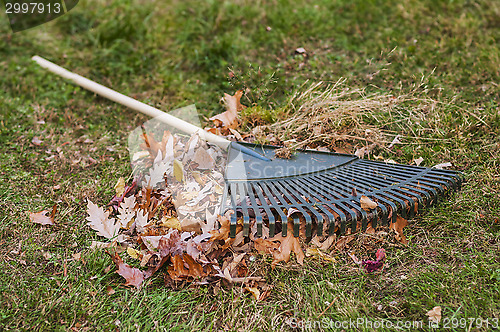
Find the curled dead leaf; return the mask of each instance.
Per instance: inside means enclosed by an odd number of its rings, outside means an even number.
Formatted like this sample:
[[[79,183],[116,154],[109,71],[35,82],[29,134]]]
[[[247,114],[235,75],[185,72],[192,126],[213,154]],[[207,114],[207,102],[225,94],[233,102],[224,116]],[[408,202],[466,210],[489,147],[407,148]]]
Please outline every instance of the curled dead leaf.
[[[256,287],[250,287],[246,286],[245,289],[246,290],[251,293],[255,300],[259,301],[259,300],[261,296],[260,290]]]
[[[115,290],[110,286],[107,286],[107,293],[108,295],[112,295],[115,294]]]
[[[117,182],[114,187],[116,195],[116,197],[121,197],[125,191],[125,181],[123,177],[120,177],[117,181]]]
[[[296,256],[297,262],[301,265],[303,265],[305,255],[301,248],[300,244],[299,239],[294,237],[293,232],[293,226],[288,222],[288,229],[287,236],[283,237],[281,233],[269,239],[261,239],[258,241],[256,241],[256,249],[261,251],[268,252],[270,251],[273,256],[273,260],[271,264],[273,270],[280,261],[288,262],[290,259],[291,253],[294,252]],[[272,242],[279,242],[279,246],[277,249],[275,244],[272,244]]]
[[[213,121],[216,127],[225,127],[234,129],[238,127],[239,123],[237,118],[238,112],[246,107],[239,102],[243,94],[243,90],[239,90],[232,96],[226,93],[225,92],[223,99],[226,106],[226,111],[220,114],[213,116],[209,120]]]
[[[431,310],[426,313],[426,314],[428,317],[430,322],[435,323],[439,323],[442,317],[442,311],[440,306],[436,306]]]
[[[117,252],[113,255],[107,252],[110,256],[113,261],[116,265],[118,269],[116,272],[120,275],[126,279],[125,286],[130,285],[134,286],[139,290],[145,278],[143,273],[140,269],[131,267],[131,266],[123,262],[123,261]]]
[[[50,211],[46,210],[43,210],[39,212],[29,214],[29,218],[31,222],[40,224],[45,225],[54,225],[54,217],[57,209],[57,205],[54,205],[51,213],[48,217],[46,214]]]
[[[397,216],[397,220],[395,223],[391,223],[390,225],[390,229],[393,229],[396,233],[396,239],[402,243],[403,244],[407,246],[408,242],[403,232],[404,227],[408,226],[408,221],[405,219],[399,216]]]

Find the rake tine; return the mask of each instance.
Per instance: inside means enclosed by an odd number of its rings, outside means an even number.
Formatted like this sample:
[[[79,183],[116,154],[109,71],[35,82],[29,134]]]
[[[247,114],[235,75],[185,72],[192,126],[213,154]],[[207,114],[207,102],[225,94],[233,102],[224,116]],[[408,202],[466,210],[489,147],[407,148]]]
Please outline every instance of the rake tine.
[[[332,194],[339,197],[331,200],[337,200],[336,204],[345,211],[351,216],[351,226],[352,232],[356,232],[357,221],[358,219],[357,214],[344,204],[348,204],[355,208],[357,206],[351,203],[346,198],[335,192],[334,188]],[[319,176],[313,179],[311,176],[310,180],[316,185],[325,186],[332,190],[332,184],[329,179]],[[317,182],[319,177],[321,177],[322,182],[320,183]],[[345,225],[344,227],[341,228],[341,234],[343,234],[342,229],[343,228],[345,232]],[[339,189],[341,190],[344,190],[345,185]],[[339,188],[335,184],[333,188],[337,187],[338,190]]]
[[[249,193],[248,196],[250,200],[252,208],[254,212],[255,216],[255,220],[257,227],[257,237],[262,237],[262,216],[260,212],[260,207],[257,203],[255,198],[255,194],[251,187],[249,183],[244,183],[245,189],[246,192]]]
[[[272,205],[276,207],[276,210],[280,216],[282,228],[282,235],[286,237],[287,229],[287,224],[286,226],[287,219],[286,215],[283,212],[282,207],[285,207],[287,204],[281,196],[279,195],[276,196],[278,200],[282,203],[278,203],[275,199],[275,196],[271,193],[270,188],[266,185],[270,182],[262,182],[261,185],[265,193],[267,198],[270,200]],[[272,238],[275,234],[275,229],[271,234],[271,228],[270,231],[270,235]]]
[[[391,207],[394,212],[392,218],[392,222],[396,222],[396,218],[397,206],[391,201],[380,196],[380,199],[387,204],[391,206]],[[366,188],[368,192],[371,188],[370,186],[363,183],[358,183],[355,185],[360,186],[358,187],[362,189]],[[346,180],[342,174],[341,179],[345,179],[344,181],[348,181]],[[384,192],[380,190],[379,189],[380,193],[378,194],[383,194]],[[332,181],[339,181],[336,179],[332,179]],[[380,184],[376,183],[374,184],[380,186]]]
[[[296,181],[297,186],[301,187],[306,186],[307,190],[310,190],[315,196],[318,201],[314,203],[315,205],[310,209],[318,208],[321,212],[325,214],[327,223],[331,223],[329,227],[335,227],[335,216],[323,205],[326,204],[327,206],[331,203],[323,198],[324,194],[315,188],[309,186],[307,182],[303,179],[300,181]],[[322,215],[318,213],[317,216],[318,220],[317,221],[317,236],[321,236],[323,232],[323,224],[324,220]],[[334,230],[331,231],[334,232]]]
[[[383,201],[391,206],[391,208],[395,211],[397,210],[396,205],[390,201],[380,196],[376,196],[382,201]],[[367,191],[366,193],[370,192],[371,188],[371,186],[366,186],[368,185],[361,184],[359,187],[361,191],[361,193],[365,194],[365,187]],[[383,215],[382,213],[383,220],[387,225],[387,217],[388,213],[386,207],[382,205],[381,209],[383,210]],[[347,182],[347,178],[346,180],[342,174],[341,179],[345,179]],[[337,181],[336,179],[332,179],[333,182]],[[376,226],[376,218],[374,222]],[[394,216],[394,223],[395,221],[395,214]]]
[[[421,194],[421,195],[419,195],[418,196],[418,201],[419,203],[418,210],[419,212],[422,207],[423,203],[423,197],[421,196],[422,194],[424,197],[425,195],[425,201],[428,202],[430,201],[432,196],[426,191],[418,188],[414,188],[418,185],[411,183],[410,184],[401,186],[404,188],[406,188],[410,190],[415,191]]]
[[[309,204],[299,195],[293,195],[293,197],[291,193],[293,191],[288,184],[284,181],[277,181],[275,184],[285,195],[288,200],[290,200],[291,204],[288,208],[295,207],[300,212],[305,219],[306,223],[306,235],[307,233],[311,234],[312,220],[310,216],[302,207],[303,204]],[[297,217],[293,219],[294,236],[299,237],[300,219]]]
[[[393,192],[389,190],[384,190],[383,193],[390,199],[400,204],[403,218],[407,218],[406,210],[405,205],[406,207],[405,201],[397,197],[396,193]],[[374,180],[358,178],[355,175],[355,179],[359,182],[356,182],[356,185],[360,184],[364,184],[364,185],[369,187],[371,184],[374,185],[379,185],[380,187],[380,184],[376,182],[374,184]],[[341,175],[346,176],[343,171],[339,171],[338,175],[343,174]],[[395,222],[395,215],[393,221]]]
[[[269,237],[273,237],[275,233],[275,219],[274,215],[269,207],[263,194],[262,189],[257,183],[253,182],[252,185],[254,191],[257,195],[260,201],[261,201],[261,205],[265,211],[268,217],[269,221]]]
[[[416,191],[426,196],[427,197],[427,201],[429,201],[430,197],[429,193],[420,189],[411,187],[407,184],[403,184],[399,186],[402,188],[406,188],[410,190]],[[409,195],[415,196],[419,202],[419,207],[423,204],[422,202],[422,198],[420,195],[409,192],[403,191],[402,192]],[[394,175],[392,176],[396,179],[401,179],[402,182],[406,182],[409,180],[398,175]],[[380,181],[389,185],[388,181],[382,180]],[[355,165],[352,165],[356,170],[361,171],[360,169],[355,167]]]
[[[435,177],[438,177],[443,180],[447,182],[449,181],[452,182],[452,186],[454,190],[459,189],[459,186],[462,180],[462,178],[460,174],[458,174],[445,170],[431,169],[430,174]]]
[[[314,207],[319,199],[316,194],[315,201],[312,205],[309,201],[308,203],[302,196],[297,196],[299,199],[315,217],[317,222],[317,231],[318,235],[322,235],[323,221],[323,217]],[[303,179],[290,179],[290,182],[295,185],[296,191],[305,197],[310,197],[312,193],[307,191],[312,191],[313,189],[307,187]],[[310,238],[311,234],[312,226],[311,224],[308,228],[307,219],[306,218],[306,237]]]
[[[316,207],[322,211],[327,217],[326,222],[330,222],[328,234],[331,235],[334,233],[335,223],[335,216],[328,210],[330,209],[337,213],[345,228],[345,214],[334,206],[333,207],[331,201],[337,199],[330,197],[330,201],[322,197],[329,197],[328,195],[318,189],[309,182],[307,181],[312,177],[306,177],[294,182],[297,186],[303,189],[312,191],[315,195],[318,201]],[[322,235],[323,227],[323,219],[321,215],[322,214],[318,214],[318,218],[317,235],[320,236]]]
[[[233,238],[236,236],[237,218],[236,212],[231,215],[230,224],[230,237]]]
[[[243,215],[243,236],[248,237],[249,235],[249,229],[250,219],[248,211],[248,207],[246,199],[247,195],[246,187],[245,187],[244,183],[240,183],[238,186],[240,196],[242,213]]]
[[[407,196],[406,196],[399,193],[394,189],[398,189],[394,187],[393,188],[389,187],[388,190],[384,190],[385,194],[391,197],[389,198],[396,201],[400,204],[401,208],[402,217],[406,219],[408,219],[408,217],[405,200],[411,201],[410,200]],[[376,185],[378,184],[377,181],[389,184],[389,183],[391,183],[386,180],[379,180],[359,178],[358,176],[355,176],[356,180],[360,182],[361,183],[368,185],[372,184]],[[410,201],[410,209],[414,208],[414,203],[413,205]],[[340,172],[341,174],[344,172]],[[410,214],[411,216],[411,211]]]
[[[405,182],[409,180],[408,179],[402,176],[400,172],[392,167],[387,166],[383,165],[376,165],[377,167],[377,172],[381,172],[380,171],[381,168],[385,175],[386,174],[390,175],[392,178],[400,180],[401,182]],[[425,183],[429,186],[434,187],[439,191],[442,192],[442,187],[432,182],[428,183],[425,180],[425,178],[422,178],[423,174],[421,174],[422,172],[412,176],[414,177],[419,177],[416,179],[418,180]],[[435,198],[439,197],[439,193],[435,192]],[[427,169],[423,168],[424,172],[431,172]],[[423,176],[426,176],[430,173],[427,173]],[[385,182],[386,183],[389,185],[389,183]],[[417,176],[419,176],[420,173],[420,177]],[[444,181],[443,184],[445,183]]]
[[[235,237],[236,233],[237,221],[237,210],[236,183],[235,185],[234,183],[230,185],[230,194],[232,206],[235,207],[234,210],[233,214],[231,215],[230,224],[230,235],[231,237]]]
[[[381,210],[382,211],[381,222],[382,225],[387,225],[388,223],[388,211],[387,207],[383,204],[378,204],[378,206]],[[375,194],[374,197],[375,198],[380,202],[380,201],[384,201],[386,200],[377,194]],[[375,230],[377,226],[377,222],[378,218],[372,220],[372,226]]]
[[[293,206],[293,202],[294,202],[285,191],[281,188],[277,188],[278,182],[271,182],[271,181],[266,183],[266,184],[270,189],[276,197],[282,201],[284,209],[285,207],[288,211],[288,209]],[[287,226],[288,220],[287,216],[283,214],[284,218],[282,220],[282,236],[286,238],[287,232]],[[282,195],[283,193],[286,197],[286,198],[290,200],[291,204],[290,204],[286,201]],[[294,222],[294,227],[295,229],[295,224],[300,222],[301,221],[297,220],[294,219],[293,224]],[[297,209],[302,212],[300,207],[300,209]]]
[[[337,214],[339,214],[340,220],[340,232],[341,234],[345,234],[346,230],[346,215],[343,211],[339,210],[336,206],[334,206]],[[333,235],[334,231],[334,223],[331,223],[330,225],[329,234],[330,236]]]

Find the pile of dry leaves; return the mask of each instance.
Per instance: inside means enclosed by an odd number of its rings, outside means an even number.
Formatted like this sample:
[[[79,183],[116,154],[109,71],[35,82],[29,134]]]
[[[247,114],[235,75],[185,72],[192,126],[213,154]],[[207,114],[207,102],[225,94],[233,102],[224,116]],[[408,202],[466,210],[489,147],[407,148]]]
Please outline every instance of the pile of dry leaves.
[[[294,238],[290,222],[286,238],[280,234],[270,237],[268,226],[264,222],[261,238],[256,238],[256,223],[252,221],[248,239],[243,236],[241,220],[234,239],[229,237],[229,211],[224,215],[219,215],[224,183],[225,152],[214,146],[209,146],[196,135],[186,137],[165,131],[160,140],[145,132],[142,136],[141,150],[132,156],[133,167],[146,164],[146,171],[127,185],[122,177],[115,186],[116,194],[106,207],[100,207],[89,200],[87,204],[87,224],[108,242],[93,242],[92,248],[104,248],[118,268],[117,273],[126,279],[126,284],[140,288],[146,280],[162,269],[166,284],[173,287],[185,282],[200,285],[223,281],[229,283],[243,283],[246,289],[259,301],[269,296],[270,288],[262,276],[252,274],[248,266],[257,253],[272,256],[272,269],[282,262],[289,262],[293,253],[298,264],[303,265],[306,256],[314,256],[327,261],[333,261],[332,252],[349,249],[359,233],[351,234],[349,229],[346,235],[316,236],[306,243],[302,228],[300,238]],[[239,91],[233,96],[224,95],[227,111],[212,118],[214,125],[209,131],[235,139],[241,139],[242,135],[238,131],[238,113],[244,106],[239,102],[243,92]],[[372,236],[362,238],[368,249],[375,251],[386,239],[390,229],[382,227],[375,229],[369,223],[365,233]],[[360,261],[352,254],[352,259],[369,273],[382,268],[386,253],[382,249],[377,252],[377,261]],[[402,230],[408,222],[398,216],[398,222],[391,226],[400,242],[406,243]],[[53,216],[46,216],[47,210],[29,216],[34,222],[49,223]],[[366,197],[361,197],[362,207],[369,211],[378,205]],[[128,265],[125,261],[135,260],[134,266]],[[295,211],[285,211],[289,217]]]

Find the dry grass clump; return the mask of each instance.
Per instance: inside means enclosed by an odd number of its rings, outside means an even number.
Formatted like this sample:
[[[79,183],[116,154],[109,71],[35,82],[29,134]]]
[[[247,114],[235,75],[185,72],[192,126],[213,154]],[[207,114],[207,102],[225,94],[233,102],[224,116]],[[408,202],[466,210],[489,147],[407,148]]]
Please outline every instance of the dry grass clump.
[[[285,141],[295,148],[307,147],[314,148],[327,148],[331,150],[336,150],[340,147],[349,152],[354,152],[356,148],[368,145],[385,146],[392,141],[391,133],[387,130],[389,124],[397,124],[396,130],[399,134],[412,124],[418,123],[425,119],[426,113],[436,102],[432,99],[418,97],[426,92],[418,85],[408,93],[397,96],[387,93],[373,93],[367,94],[364,89],[345,87],[345,79],[341,79],[334,84],[325,87],[325,82],[319,82],[311,85],[304,91],[298,91],[290,99],[285,111],[284,119],[268,126],[260,126],[254,130],[258,140],[276,136],[278,141]],[[410,109],[405,106],[410,100],[414,106]]]

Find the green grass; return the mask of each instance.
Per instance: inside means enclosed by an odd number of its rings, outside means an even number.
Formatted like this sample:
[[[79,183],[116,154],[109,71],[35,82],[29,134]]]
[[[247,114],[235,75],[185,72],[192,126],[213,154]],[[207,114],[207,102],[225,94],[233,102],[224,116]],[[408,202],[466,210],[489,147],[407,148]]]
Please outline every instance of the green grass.
[[[500,109],[500,33],[498,1],[284,1],[183,1],[158,2],[122,0],[81,1],[73,11],[54,21],[28,31],[12,34],[4,18],[0,23],[0,330],[85,330],[265,330],[288,329],[287,320],[341,320],[361,318],[428,322],[425,313],[439,304],[443,310],[443,318],[500,318]],[[301,105],[288,105],[291,95],[306,82],[335,82],[341,77],[347,78],[346,85],[372,92],[406,94],[425,77],[422,95],[438,101],[419,123],[410,114],[418,105],[409,101],[393,114],[374,113],[387,132],[411,137],[393,153],[384,152],[384,156],[405,163],[422,155],[425,167],[448,161],[464,172],[467,181],[461,192],[411,222],[405,233],[411,242],[407,247],[387,246],[388,265],[382,274],[368,275],[359,272],[346,253],[338,253],[334,264],[307,260],[306,266],[281,265],[271,272],[269,259],[259,257],[251,269],[260,270],[274,288],[270,298],[258,304],[238,287],[165,289],[161,273],[139,291],[122,287],[122,278],[106,268],[113,263],[105,254],[86,250],[97,235],[85,225],[85,197],[102,204],[111,197],[116,179],[130,173],[126,135],[147,118],[87,92],[43,70],[29,60],[34,53],[138,99],[167,110],[194,103],[207,117],[223,110],[218,101],[224,92],[247,91],[241,102],[252,107],[243,115],[248,125],[272,122]],[[42,227],[29,223],[27,212],[50,208],[56,202],[59,208],[56,227]],[[92,145],[76,142],[83,135],[93,140]],[[35,135],[44,141],[40,147],[30,143]],[[72,254],[82,251],[82,261],[72,261]],[[374,253],[360,250],[356,254],[366,259]],[[307,57],[294,52],[300,47],[306,48]],[[45,259],[42,252],[51,252],[51,259]],[[108,285],[117,292],[108,296]],[[333,305],[320,317],[331,301]],[[89,156],[98,162],[90,165]]]

